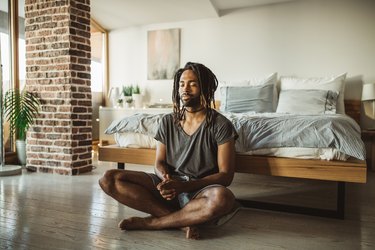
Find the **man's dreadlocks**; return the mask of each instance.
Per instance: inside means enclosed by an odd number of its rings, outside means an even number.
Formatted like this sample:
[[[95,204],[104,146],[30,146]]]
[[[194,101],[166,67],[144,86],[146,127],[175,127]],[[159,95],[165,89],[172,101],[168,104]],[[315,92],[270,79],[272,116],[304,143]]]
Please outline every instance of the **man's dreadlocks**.
[[[214,94],[216,90],[218,85],[218,81],[214,73],[208,68],[202,64],[192,62],[188,62],[185,66],[177,71],[174,77],[174,82],[172,96],[173,104],[174,122],[180,126],[180,121],[184,119],[185,115],[185,107],[180,108],[181,102],[179,91],[179,84],[180,78],[182,74],[185,70],[192,70],[197,77],[200,90],[200,100],[202,105],[206,108],[207,112],[206,123],[206,127],[208,127],[212,124],[213,120],[213,113],[211,108],[211,104],[213,104],[215,108],[215,103]]]

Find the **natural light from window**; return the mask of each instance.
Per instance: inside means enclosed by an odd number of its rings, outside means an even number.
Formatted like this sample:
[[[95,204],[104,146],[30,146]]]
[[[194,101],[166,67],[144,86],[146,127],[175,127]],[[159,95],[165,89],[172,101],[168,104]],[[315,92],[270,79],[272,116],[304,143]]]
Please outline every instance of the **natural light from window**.
[[[9,35],[0,32],[1,53],[2,75],[4,90],[4,92],[9,89],[10,73],[9,60],[10,56],[9,51]]]
[[[19,62],[19,73],[20,89],[23,89],[25,85],[26,73],[26,60],[25,55],[26,57],[25,41],[24,39],[20,39],[18,40],[19,44]]]
[[[102,92],[103,90],[103,66],[101,62],[97,62],[93,60],[91,60],[91,91],[94,92]]]

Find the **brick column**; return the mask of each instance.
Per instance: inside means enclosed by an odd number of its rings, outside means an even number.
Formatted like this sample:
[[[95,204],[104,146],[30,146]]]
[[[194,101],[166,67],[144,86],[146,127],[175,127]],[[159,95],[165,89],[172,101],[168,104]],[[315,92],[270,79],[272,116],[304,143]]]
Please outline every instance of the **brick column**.
[[[26,88],[30,91],[37,93],[42,103],[41,112],[33,127],[29,131],[27,137],[27,167],[36,171],[61,174],[74,175],[92,170],[92,132],[91,115],[92,117],[90,70],[91,58],[90,35],[90,0],[25,0],[26,73]]]

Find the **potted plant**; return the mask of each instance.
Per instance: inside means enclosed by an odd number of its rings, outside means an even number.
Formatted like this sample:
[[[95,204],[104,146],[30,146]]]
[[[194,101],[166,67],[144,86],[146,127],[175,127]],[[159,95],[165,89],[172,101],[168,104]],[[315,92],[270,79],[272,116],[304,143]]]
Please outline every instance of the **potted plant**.
[[[29,92],[25,89],[21,91],[18,89],[11,89],[6,92],[4,102],[4,112],[6,117],[10,124],[10,130],[12,134],[16,136],[16,143],[17,155],[19,160],[22,165],[26,165],[26,137],[27,131],[31,124],[33,123],[36,116],[39,112],[40,102],[38,98],[33,93]]]
[[[136,85],[136,86],[132,88],[132,97],[134,101],[135,107],[136,108],[141,108],[142,106],[142,97],[140,91],[140,89],[138,85]]]
[[[123,101],[125,101],[121,98],[120,97],[117,101],[117,106],[119,107],[123,107]]]
[[[140,89],[138,85],[134,86],[132,89],[132,93],[135,94],[140,94]]]
[[[129,107],[133,100],[132,97],[133,87],[131,86],[123,86],[122,93],[124,97],[127,107]]]

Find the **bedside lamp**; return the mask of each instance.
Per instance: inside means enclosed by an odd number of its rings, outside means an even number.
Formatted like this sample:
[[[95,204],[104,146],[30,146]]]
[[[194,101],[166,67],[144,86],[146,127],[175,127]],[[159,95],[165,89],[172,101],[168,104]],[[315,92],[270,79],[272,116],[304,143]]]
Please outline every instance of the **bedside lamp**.
[[[375,120],[375,84],[371,83],[372,84],[365,84],[363,85],[362,96],[362,101],[364,104],[364,110],[365,116],[369,117],[373,120]],[[375,126],[371,127],[373,128],[368,128],[372,130],[375,129]]]

